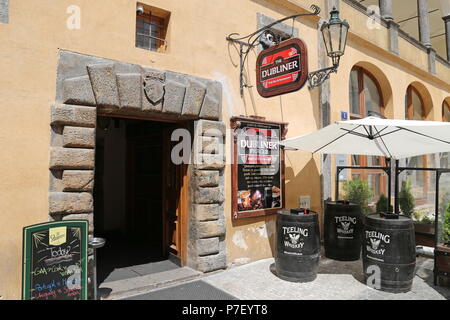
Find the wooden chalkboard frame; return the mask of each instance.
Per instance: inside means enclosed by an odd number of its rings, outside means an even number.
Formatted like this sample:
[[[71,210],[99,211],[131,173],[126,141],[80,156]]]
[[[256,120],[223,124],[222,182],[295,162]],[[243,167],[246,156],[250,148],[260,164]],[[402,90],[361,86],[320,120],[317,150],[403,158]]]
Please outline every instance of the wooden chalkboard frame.
[[[88,256],[87,252],[88,246],[88,236],[89,220],[66,220],[64,221],[57,221],[35,224],[23,228],[23,233],[22,278],[22,300],[31,300],[31,275],[32,253],[32,234],[36,232],[49,230],[50,228],[63,227],[73,227],[80,228],[81,232],[81,246],[80,250],[81,262],[81,295],[80,300],[87,300],[88,296],[87,290],[88,278],[88,267],[87,269],[88,261]]]
[[[280,147],[280,171],[281,193],[281,201],[282,203],[280,208],[254,210],[248,211],[238,211],[237,199],[238,183],[238,174],[237,143],[236,129],[240,129],[241,122],[248,123],[252,123],[257,126],[266,124],[271,125],[278,125],[280,128],[280,141],[285,139],[287,132],[287,127],[289,123],[285,122],[268,121],[263,117],[252,116],[246,117],[240,116],[242,117],[232,117],[230,120],[230,126],[233,131],[233,161],[231,167],[232,195],[232,219],[235,220],[245,218],[259,217],[276,214],[280,210],[285,208],[285,153],[284,148]]]

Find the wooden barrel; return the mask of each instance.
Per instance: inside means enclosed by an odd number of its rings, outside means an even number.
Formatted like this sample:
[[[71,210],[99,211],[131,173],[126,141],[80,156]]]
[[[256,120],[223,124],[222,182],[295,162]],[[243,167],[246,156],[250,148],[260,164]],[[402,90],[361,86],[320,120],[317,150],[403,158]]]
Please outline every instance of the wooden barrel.
[[[416,252],[414,226],[412,219],[406,216],[390,214],[371,214],[366,217],[363,229],[363,246],[362,250],[363,258],[363,265],[366,283],[370,286],[385,291],[397,293],[410,291],[415,273]],[[377,283],[376,278],[377,270],[380,270],[380,288],[377,288]]]
[[[324,228],[324,242],[325,256],[332,259],[342,261],[352,261],[360,259],[362,233],[362,225],[363,227],[361,208],[359,205],[351,203],[347,201],[330,201],[325,203]]]
[[[318,267],[320,255],[320,234],[317,213],[306,209],[292,209],[290,210],[279,210],[277,220],[277,247],[275,259],[275,264],[277,276],[285,280],[295,282],[306,282],[313,281],[317,276]]]

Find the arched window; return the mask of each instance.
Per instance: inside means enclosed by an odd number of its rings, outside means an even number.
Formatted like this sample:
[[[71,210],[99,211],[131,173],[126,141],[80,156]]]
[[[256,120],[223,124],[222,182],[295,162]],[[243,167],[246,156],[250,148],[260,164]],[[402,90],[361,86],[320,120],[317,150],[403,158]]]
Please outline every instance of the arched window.
[[[413,86],[409,86],[407,90],[406,100],[405,107],[405,113],[406,119],[411,120],[424,120],[425,118],[425,111],[423,101],[419,93]]]
[[[366,70],[360,67],[354,67],[351,72],[350,77],[350,88],[349,92],[350,96],[350,112],[352,118],[362,118],[367,116],[369,111],[373,111],[383,115],[384,111],[384,106],[380,87],[374,76]]]
[[[357,119],[363,118],[369,115],[369,111],[375,112],[384,116],[384,104],[381,89],[375,77],[368,71],[361,67],[355,67],[351,70],[349,88],[350,112],[350,119]],[[367,181],[372,188],[374,195],[372,201],[376,201],[383,192],[386,196],[387,180],[381,170],[364,170],[352,169],[352,178],[360,178]],[[352,158],[352,165],[367,166],[385,166],[385,158],[372,156],[362,156],[354,155]]]
[[[416,88],[411,85],[407,88],[405,99],[405,118],[408,120],[425,120],[425,106],[422,97]],[[416,204],[421,204],[425,203],[428,195],[428,171],[411,171],[412,188],[413,194],[416,199]],[[422,156],[418,156],[407,159],[406,167],[423,168],[427,168],[427,155]]]

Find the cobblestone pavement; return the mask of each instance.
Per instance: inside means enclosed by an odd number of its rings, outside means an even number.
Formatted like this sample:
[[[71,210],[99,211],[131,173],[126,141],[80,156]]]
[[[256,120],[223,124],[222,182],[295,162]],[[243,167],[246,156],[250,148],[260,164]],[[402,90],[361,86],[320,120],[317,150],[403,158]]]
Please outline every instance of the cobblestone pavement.
[[[273,274],[274,264],[273,258],[258,261],[209,276],[203,278],[202,280],[222,290],[239,299],[251,300],[444,300],[450,298],[450,288],[438,287],[433,286],[433,260],[421,257],[416,260],[416,275],[413,282],[413,286],[411,292],[394,294],[373,289],[366,286],[363,281],[362,260],[351,262],[341,262],[328,259],[322,256],[320,262],[319,271],[316,280],[308,283],[294,283],[282,280]]]

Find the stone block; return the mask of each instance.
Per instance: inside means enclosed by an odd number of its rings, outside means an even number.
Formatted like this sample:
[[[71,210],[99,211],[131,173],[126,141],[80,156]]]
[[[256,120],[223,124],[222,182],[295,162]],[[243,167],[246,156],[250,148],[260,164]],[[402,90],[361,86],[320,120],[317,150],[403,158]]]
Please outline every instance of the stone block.
[[[211,96],[211,95],[207,94],[204,99],[199,116],[199,117],[203,119],[207,119],[218,120],[220,117],[220,110],[219,105],[220,105],[219,101]]]
[[[89,228],[88,232],[93,234],[94,228],[93,213],[82,213],[80,214],[72,214],[64,215],[62,218],[62,220],[88,220],[89,224]]]
[[[172,81],[167,81],[165,85],[165,91],[164,95],[163,108],[162,110],[164,113],[181,114],[186,90],[186,88],[183,84]]]
[[[92,86],[96,101],[98,106],[109,107],[120,107],[119,97],[116,76],[114,72],[114,63],[107,63],[101,64],[88,65],[87,68],[89,76]]]
[[[224,192],[223,187],[210,187],[206,188],[198,187],[199,188],[195,188],[194,195],[194,203],[201,204],[221,203],[224,202]]]
[[[224,218],[224,208],[223,204],[193,204],[193,216],[196,221],[206,221],[222,219]]]
[[[63,191],[92,191],[94,184],[94,171],[90,170],[64,170],[62,176],[63,187]]]
[[[205,120],[198,120],[197,122],[196,120],[196,125],[200,126],[198,130],[197,134],[201,136],[225,137],[226,133],[226,128],[225,123],[217,121]]]
[[[121,108],[141,109],[142,102],[141,98],[142,92],[142,79],[141,74],[137,73],[131,74],[116,74],[119,93],[120,104]]]
[[[147,68],[143,68],[142,80],[143,82],[142,91],[142,111],[161,111],[164,95],[165,72],[153,69]]]
[[[196,158],[196,160],[194,164],[196,169],[203,170],[211,169],[214,170],[220,170],[224,168],[225,167],[225,163],[224,154],[197,154],[195,158]]]
[[[96,147],[95,146],[95,129],[93,128],[73,127],[69,126],[65,126],[63,132],[63,146],[66,147],[92,148]]]
[[[65,125],[85,127],[96,127],[96,114],[97,116],[96,108],[79,106],[62,104],[52,105],[51,112],[51,125]]]
[[[50,151],[50,169],[93,169],[95,162],[95,157],[94,150],[90,149],[60,148],[62,147],[52,147]]]
[[[217,270],[226,268],[226,254],[225,252],[221,252],[219,253],[214,255],[202,256],[198,257],[197,260],[197,270],[201,271],[202,272],[209,272]]]
[[[225,223],[223,219],[219,219],[221,220],[210,221],[198,222],[194,224],[191,226],[192,236],[193,236],[197,239],[216,237],[221,237],[219,236],[225,235]]]
[[[202,239],[198,239],[196,242],[196,250],[197,254],[201,256],[215,254],[219,253],[219,239],[218,237],[214,237],[212,238]]]
[[[49,201],[49,211],[51,215],[56,214],[67,214],[88,213],[93,212],[93,198],[91,193],[87,193],[85,192],[81,193],[67,192],[50,192]]]
[[[219,171],[215,170],[194,170],[194,178],[195,176],[194,182],[197,186],[198,187],[217,187],[219,184],[220,179],[219,178]]]
[[[206,86],[200,82],[192,79],[190,79],[187,86],[186,91],[184,102],[183,104],[182,115],[193,116],[198,116],[203,102],[206,91]]]
[[[63,80],[63,103],[67,104],[80,105],[95,106],[96,103],[89,76],[76,77]]]
[[[200,149],[198,152],[206,154],[219,154],[221,150],[223,153],[224,146],[223,144],[224,142],[222,137],[202,136],[198,137],[199,142],[198,145]]]

